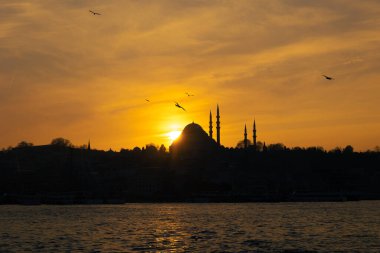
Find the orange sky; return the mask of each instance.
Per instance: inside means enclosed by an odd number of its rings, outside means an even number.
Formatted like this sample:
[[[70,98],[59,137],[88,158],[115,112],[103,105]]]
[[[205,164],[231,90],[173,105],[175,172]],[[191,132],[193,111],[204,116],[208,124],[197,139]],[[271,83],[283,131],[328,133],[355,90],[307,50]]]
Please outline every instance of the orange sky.
[[[132,148],[150,143],[169,145],[168,132],[181,129],[193,120],[207,131],[209,110],[215,115],[216,103],[220,104],[221,118],[221,143],[226,146],[234,146],[242,139],[245,122],[251,134],[253,119],[257,120],[258,140],[273,143],[281,142],[288,146],[322,146],[329,149],[350,144],[357,150],[373,149],[380,141],[380,1],[334,0],[318,1],[284,0],[156,0],[106,0],[66,0],[14,0],[0,2],[0,147],[14,146],[23,139],[38,145],[49,143],[54,137],[65,137],[80,146],[90,139],[93,147],[100,149]],[[326,81],[321,74],[332,75],[336,80]],[[175,107],[174,101],[178,101],[188,112]],[[103,14],[99,16],[90,15],[90,9]],[[185,91],[196,95],[188,98]]]

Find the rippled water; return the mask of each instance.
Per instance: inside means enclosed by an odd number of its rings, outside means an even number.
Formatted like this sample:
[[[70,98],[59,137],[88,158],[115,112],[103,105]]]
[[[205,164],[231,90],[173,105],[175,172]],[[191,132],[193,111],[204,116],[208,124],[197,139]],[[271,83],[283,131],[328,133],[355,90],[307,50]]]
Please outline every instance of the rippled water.
[[[364,252],[380,252],[380,201],[363,201],[359,202],[325,203],[250,203],[228,204],[145,204],[62,206],[0,206],[0,252],[167,252]]]

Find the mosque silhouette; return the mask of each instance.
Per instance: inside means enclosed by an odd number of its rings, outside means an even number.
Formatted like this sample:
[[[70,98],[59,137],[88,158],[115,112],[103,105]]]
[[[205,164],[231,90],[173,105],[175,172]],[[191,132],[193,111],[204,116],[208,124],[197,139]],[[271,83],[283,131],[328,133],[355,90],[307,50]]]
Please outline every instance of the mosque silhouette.
[[[193,122],[187,125],[183,130],[179,138],[173,142],[170,148],[171,153],[176,157],[180,155],[183,156],[197,156],[203,154],[208,154],[216,152],[221,146],[221,133],[220,114],[219,105],[217,105],[216,114],[216,140],[213,139],[213,128],[212,113],[210,110],[209,121],[209,133],[207,134],[200,125]],[[254,119],[253,126],[253,141],[251,147],[255,150],[257,146],[256,124]],[[247,128],[245,124],[244,133],[244,148],[249,148],[249,142],[247,136]]]

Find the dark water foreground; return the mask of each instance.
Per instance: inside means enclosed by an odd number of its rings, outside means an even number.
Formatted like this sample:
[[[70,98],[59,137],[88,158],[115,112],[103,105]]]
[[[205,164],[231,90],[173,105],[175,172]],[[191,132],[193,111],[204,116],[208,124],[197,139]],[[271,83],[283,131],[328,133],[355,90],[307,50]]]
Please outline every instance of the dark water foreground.
[[[6,205],[0,206],[0,252],[380,252],[380,201],[358,201],[360,202],[278,203],[269,203],[209,204],[128,204],[120,205],[30,206]]]

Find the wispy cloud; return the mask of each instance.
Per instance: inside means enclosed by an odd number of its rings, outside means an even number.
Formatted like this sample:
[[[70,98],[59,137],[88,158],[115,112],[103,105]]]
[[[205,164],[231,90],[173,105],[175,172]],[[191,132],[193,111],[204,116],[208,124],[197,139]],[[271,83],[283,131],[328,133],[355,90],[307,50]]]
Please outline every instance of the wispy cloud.
[[[176,119],[183,124],[188,120],[195,120],[206,126],[209,109],[220,103],[223,109],[223,142],[232,147],[240,138],[241,121],[257,115],[267,128],[260,136],[270,142],[281,140],[290,145],[311,145],[291,131],[283,135],[272,126],[289,125],[303,126],[300,121],[311,122],[325,131],[326,121],[343,127],[348,121],[361,122],[360,115],[365,115],[367,124],[380,124],[374,115],[378,115],[379,86],[380,48],[380,3],[376,1],[335,0],[307,1],[294,0],[276,1],[189,0],[93,1],[45,1],[16,0],[11,2],[0,2],[0,119],[2,123],[0,131],[11,132],[0,142],[0,146],[12,145],[31,135],[38,144],[58,133],[73,133],[74,142],[87,137],[90,125],[92,134],[103,140],[98,147],[128,147],[156,141],[135,136],[156,136],[165,126]],[[191,113],[172,118],[168,115],[177,113],[173,108],[167,109],[166,103],[175,100],[189,90],[198,96],[186,101]],[[354,146],[369,148],[377,144],[368,140],[371,133],[363,133],[358,125]],[[144,110],[146,97],[157,97],[150,110]],[[337,77],[333,83],[325,83],[320,74],[328,74]],[[335,145],[329,137],[320,142],[326,146]],[[101,16],[90,15],[89,9],[101,12]],[[150,127],[137,127],[132,124],[143,125],[145,120]],[[26,128],[23,122],[27,122],[29,130],[11,131]],[[98,122],[107,120],[107,125]],[[43,132],[39,128],[43,121]],[[68,131],[65,123],[71,125]],[[305,125],[303,135],[308,131]],[[348,143],[352,136],[346,136]]]

